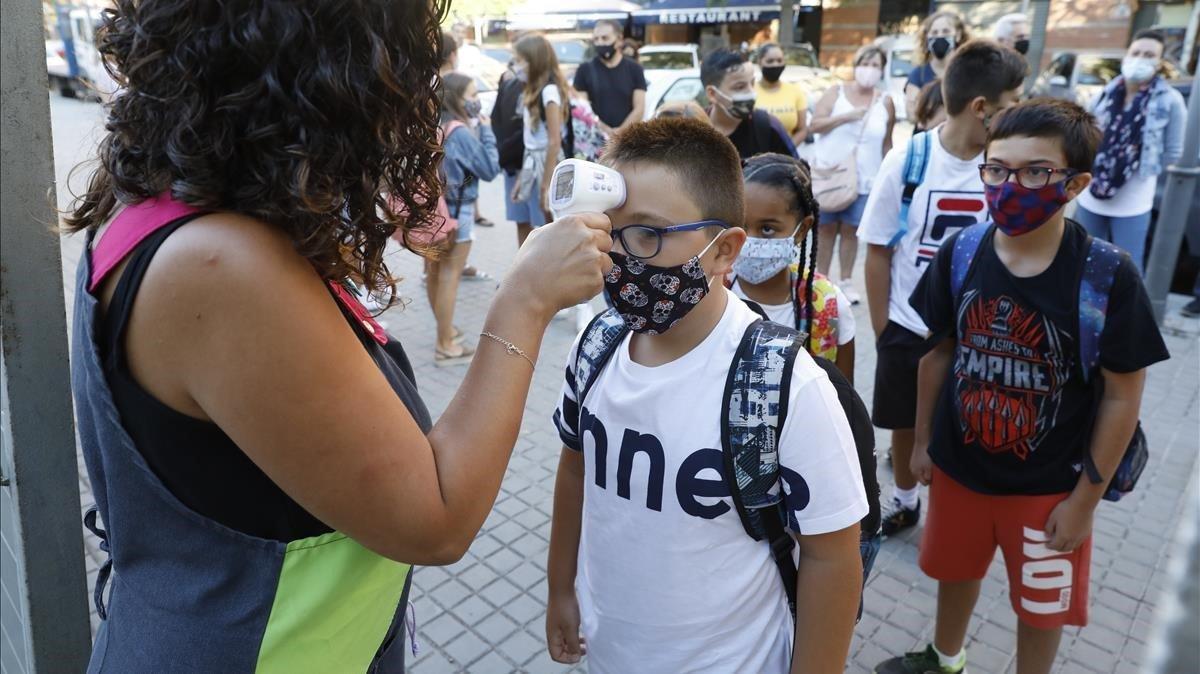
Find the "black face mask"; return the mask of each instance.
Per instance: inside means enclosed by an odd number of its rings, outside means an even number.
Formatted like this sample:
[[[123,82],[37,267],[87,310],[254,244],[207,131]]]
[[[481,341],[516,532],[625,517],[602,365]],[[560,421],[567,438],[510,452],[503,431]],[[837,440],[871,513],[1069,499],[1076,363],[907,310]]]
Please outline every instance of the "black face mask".
[[[762,69],[762,75],[764,80],[770,83],[774,83],[780,80],[780,79],[786,66],[764,66]]]
[[[616,51],[615,45],[595,45],[595,51],[597,55],[601,60],[606,61],[612,59]]]
[[[928,46],[931,53],[939,60],[944,58],[952,50],[954,43],[953,38],[941,37],[933,38],[928,41]]]
[[[1014,42],[1014,49],[1019,53],[1023,55],[1027,54],[1030,47],[1030,40],[1026,39],[1022,39]]]

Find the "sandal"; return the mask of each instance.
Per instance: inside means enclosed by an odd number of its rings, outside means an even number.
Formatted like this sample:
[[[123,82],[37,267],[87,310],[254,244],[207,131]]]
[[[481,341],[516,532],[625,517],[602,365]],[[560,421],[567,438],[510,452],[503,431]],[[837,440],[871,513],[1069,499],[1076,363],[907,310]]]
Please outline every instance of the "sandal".
[[[464,345],[460,345],[460,351],[457,355],[435,347],[435,355],[434,364],[438,367],[446,367],[470,363],[475,352],[475,348]]]
[[[477,215],[475,219],[475,224],[482,227],[494,227],[495,223],[486,218],[482,216]]]
[[[477,281],[483,281],[492,280],[492,276],[487,273],[472,266],[468,266],[463,268],[462,277],[464,280]]]

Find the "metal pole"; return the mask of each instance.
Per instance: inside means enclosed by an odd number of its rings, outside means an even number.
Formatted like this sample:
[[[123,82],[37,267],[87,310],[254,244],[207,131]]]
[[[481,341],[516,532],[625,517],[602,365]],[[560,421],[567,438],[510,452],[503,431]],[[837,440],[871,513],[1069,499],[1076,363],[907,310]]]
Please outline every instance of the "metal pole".
[[[80,525],[80,498],[68,360],[60,239],[55,229],[54,173],[42,21],[43,4],[37,0],[13,0],[4,4],[4,20],[0,24],[0,90],[4,105],[0,121],[0,238],[0,440],[0,466],[5,477],[0,492],[0,564],[4,567],[0,583],[0,668],[5,672],[79,672],[86,669],[91,647],[83,542]]]
[[[1151,253],[1147,263],[1146,285],[1156,321],[1161,324],[1164,318],[1170,285],[1185,230],[1187,216],[1190,210],[1200,170],[1200,96],[1194,89],[1189,99],[1183,154],[1178,164],[1167,167],[1168,178],[1153,239]]]
[[[794,44],[795,40],[794,25],[794,4],[795,0],[781,0],[780,5],[779,30],[778,38],[780,45],[787,46]]]

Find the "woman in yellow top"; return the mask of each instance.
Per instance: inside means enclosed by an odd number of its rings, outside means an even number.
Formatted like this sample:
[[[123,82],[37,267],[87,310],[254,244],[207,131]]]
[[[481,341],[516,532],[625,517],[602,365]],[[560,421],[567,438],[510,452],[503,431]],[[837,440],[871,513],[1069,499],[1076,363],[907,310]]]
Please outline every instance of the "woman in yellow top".
[[[807,98],[803,88],[794,83],[779,81],[786,65],[784,50],[777,43],[768,43],[759,48],[758,59],[762,75],[756,86],[757,99],[756,106],[777,118],[797,146],[804,142],[807,135]]]

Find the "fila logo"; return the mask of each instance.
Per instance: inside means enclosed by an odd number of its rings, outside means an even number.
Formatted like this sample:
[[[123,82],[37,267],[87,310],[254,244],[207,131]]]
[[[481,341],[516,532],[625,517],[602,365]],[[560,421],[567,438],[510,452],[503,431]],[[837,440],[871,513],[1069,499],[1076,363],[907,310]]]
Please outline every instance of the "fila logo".
[[[1064,553],[1046,548],[1049,538],[1044,531],[1023,527],[1023,556],[1025,560],[1022,565],[1021,582],[1023,590],[1048,591],[1058,590],[1058,599],[1054,601],[1036,601],[1029,598],[1022,592],[1020,606],[1031,613],[1045,615],[1065,612],[1071,607],[1071,592],[1074,571],[1071,559],[1063,558]]]

